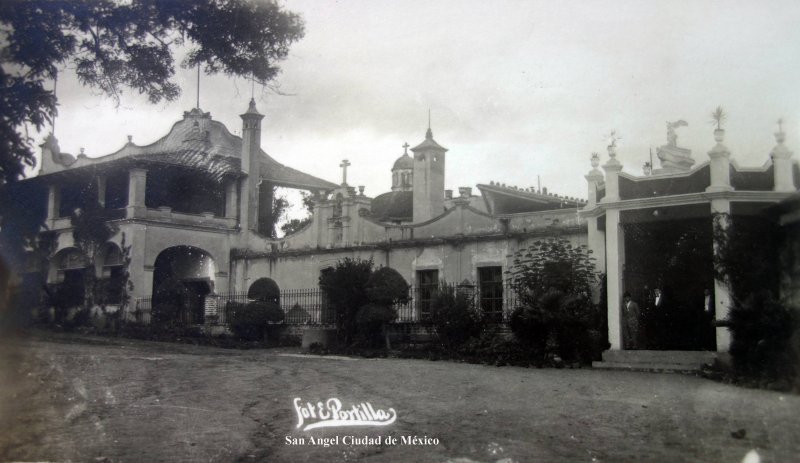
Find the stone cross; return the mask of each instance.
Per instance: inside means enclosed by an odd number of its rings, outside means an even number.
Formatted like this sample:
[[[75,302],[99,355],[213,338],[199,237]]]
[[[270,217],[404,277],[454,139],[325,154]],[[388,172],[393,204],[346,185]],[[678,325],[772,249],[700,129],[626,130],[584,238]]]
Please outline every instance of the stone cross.
[[[407,142],[402,145],[402,146],[404,149],[404,154],[408,155],[407,154],[407,149],[408,149],[410,145]]]
[[[344,159],[340,165],[340,166],[343,170],[343,178],[342,185],[346,185],[347,171],[347,167],[351,165],[351,163],[346,159]]]

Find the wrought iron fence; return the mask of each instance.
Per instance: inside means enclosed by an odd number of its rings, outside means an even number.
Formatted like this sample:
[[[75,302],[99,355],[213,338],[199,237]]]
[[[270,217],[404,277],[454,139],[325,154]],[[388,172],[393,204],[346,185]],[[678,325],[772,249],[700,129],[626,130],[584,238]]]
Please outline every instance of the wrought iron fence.
[[[308,289],[285,289],[280,291],[279,304],[284,313],[284,324],[295,325],[331,325],[335,323],[335,315],[324,290],[317,288]],[[517,304],[518,298],[512,287],[508,285],[493,285],[482,289],[473,285],[452,285],[450,289],[466,296],[484,316],[487,322],[496,323],[507,323],[511,313]],[[408,300],[404,303],[399,303],[394,306],[398,316],[394,323],[430,323],[432,296],[440,287],[410,287]],[[234,311],[242,309],[253,300],[247,297],[247,292],[233,292],[205,296],[203,311],[205,321],[224,325],[228,323]],[[136,298],[125,309],[125,320],[143,323],[150,323],[153,298]]]

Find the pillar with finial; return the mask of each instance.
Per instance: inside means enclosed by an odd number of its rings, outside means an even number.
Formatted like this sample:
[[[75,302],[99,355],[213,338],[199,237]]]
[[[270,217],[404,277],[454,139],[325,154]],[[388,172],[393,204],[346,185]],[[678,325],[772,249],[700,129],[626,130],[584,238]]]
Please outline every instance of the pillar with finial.
[[[606,173],[606,192],[602,202],[614,202],[620,200],[619,189],[619,173],[622,171],[623,165],[616,159],[617,149],[616,143],[619,138],[616,131],[612,131],[610,136],[611,140],[611,144],[607,148],[609,159],[602,167]]]
[[[592,168],[585,177],[588,183],[588,201],[587,208],[592,208],[596,205],[597,199],[597,189],[600,183],[603,182],[604,177],[602,172],[598,168],[600,162],[599,153],[593,152],[590,160]]]
[[[255,101],[251,98],[247,111],[240,115],[243,122],[242,129],[241,172],[248,175],[242,183],[241,191],[239,192],[240,210],[240,225],[243,230],[259,231],[259,195],[261,179],[260,163],[261,155],[260,143],[261,139],[261,126],[264,116],[257,111]]]
[[[730,180],[730,152],[724,143],[725,130],[721,128],[721,124],[725,117],[720,106],[716,112],[712,114],[717,122],[717,127],[714,131],[714,137],[716,144],[708,153],[710,160],[710,186],[706,188],[706,192],[714,192],[729,191],[733,190]]]
[[[773,163],[774,185],[773,189],[777,192],[791,192],[796,191],[794,183],[792,164],[791,158],[793,154],[784,144],[785,140],[785,134],[782,128],[783,121],[779,118],[778,123],[778,130],[775,134],[777,144],[773,149],[770,155]]]

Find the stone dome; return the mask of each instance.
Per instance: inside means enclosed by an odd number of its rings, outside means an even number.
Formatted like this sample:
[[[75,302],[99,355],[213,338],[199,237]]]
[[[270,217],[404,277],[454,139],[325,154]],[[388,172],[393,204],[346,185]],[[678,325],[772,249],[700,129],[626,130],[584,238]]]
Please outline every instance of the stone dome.
[[[412,220],[413,214],[413,191],[392,191],[378,196],[373,199],[371,205],[371,214],[373,218],[383,222],[401,221],[408,222]]]
[[[413,169],[413,159],[406,153],[399,157],[395,162],[392,168],[392,171],[406,169]]]

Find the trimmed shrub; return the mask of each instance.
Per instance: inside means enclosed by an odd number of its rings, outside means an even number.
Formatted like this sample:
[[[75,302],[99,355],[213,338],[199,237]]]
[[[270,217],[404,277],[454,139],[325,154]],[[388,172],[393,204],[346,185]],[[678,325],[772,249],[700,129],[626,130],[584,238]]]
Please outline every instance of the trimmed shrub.
[[[326,297],[334,314],[340,345],[349,345],[354,341],[357,330],[356,316],[359,309],[370,302],[367,292],[367,284],[372,274],[373,260],[365,260],[346,258],[338,262],[332,270],[322,274],[319,279],[320,288],[324,291]]]
[[[151,315],[151,322],[157,326],[172,326],[181,324],[181,316],[184,309],[183,305],[178,305],[170,303],[159,303],[152,308]]]
[[[514,335],[539,355],[549,356],[557,355],[567,363],[578,361],[587,363],[601,354],[595,351],[604,344],[589,332],[602,330],[602,317],[597,314],[598,306],[592,303],[591,295],[599,276],[595,270],[594,261],[585,245],[575,246],[560,236],[534,242],[530,247],[516,252],[513,256],[513,266],[507,273],[512,286],[517,294],[520,305],[512,313],[510,326]]]
[[[366,288],[369,299],[371,303],[391,306],[397,303],[406,303],[409,299],[409,286],[405,280],[396,270],[389,267],[381,267],[372,273],[367,282]]]
[[[430,309],[430,319],[442,344],[450,348],[461,345],[471,338],[479,336],[483,326],[483,320],[482,313],[476,309],[473,297],[458,291],[454,286],[442,284],[432,298]]]
[[[271,302],[265,302],[255,301],[248,304],[243,308],[239,307],[231,311],[229,321],[229,325],[234,334],[240,339],[250,341],[258,341],[263,340],[268,332],[268,324],[281,322],[284,318],[284,314],[279,305]]]
[[[364,306],[357,312],[356,319],[359,340],[365,342],[368,346],[373,347],[380,346],[385,339],[386,334],[384,326],[397,318],[397,312],[390,306],[371,303]]]
[[[287,322],[305,324],[309,323],[311,320],[311,316],[306,310],[302,308],[299,303],[296,303],[286,314],[285,318]]]
[[[268,278],[259,278],[249,288],[247,296],[250,299],[263,302],[269,302],[280,303],[280,291],[276,282]]]
[[[752,295],[742,303],[736,302],[730,310],[728,322],[732,336],[730,351],[735,371],[740,374],[759,381],[764,385],[776,382],[783,382],[787,388],[791,383],[800,388],[800,352],[798,352],[798,342],[800,338],[800,311],[796,308],[785,305],[777,300],[766,290]]]

